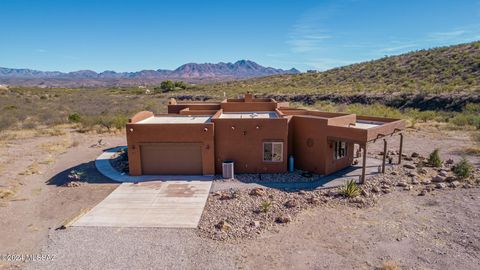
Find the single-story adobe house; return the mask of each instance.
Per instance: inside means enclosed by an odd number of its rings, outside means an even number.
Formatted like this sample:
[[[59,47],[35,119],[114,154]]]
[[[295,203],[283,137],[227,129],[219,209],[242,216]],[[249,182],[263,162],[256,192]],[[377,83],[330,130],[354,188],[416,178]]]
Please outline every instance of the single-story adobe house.
[[[168,114],[155,115],[151,112],[143,111],[132,117],[127,125],[127,137],[130,175],[167,174],[194,174],[213,175],[222,171],[222,162],[233,161],[235,173],[283,173],[288,171],[288,162],[293,160],[296,169],[327,175],[351,165],[354,158],[354,144],[358,144],[363,151],[363,169],[362,180],[365,176],[365,164],[367,143],[383,138],[385,151],[387,144],[385,137],[400,134],[400,162],[403,138],[401,131],[406,127],[403,120],[376,117],[358,116],[353,114],[322,112],[302,109],[290,108],[288,102],[278,102],[272,99],[254,98],[252,94],[247,93],[242,99],[226,99],[221,102],[192,102],[178,103],[174,98],[169,101]],[[385,154],[382,169],[385,169]]]

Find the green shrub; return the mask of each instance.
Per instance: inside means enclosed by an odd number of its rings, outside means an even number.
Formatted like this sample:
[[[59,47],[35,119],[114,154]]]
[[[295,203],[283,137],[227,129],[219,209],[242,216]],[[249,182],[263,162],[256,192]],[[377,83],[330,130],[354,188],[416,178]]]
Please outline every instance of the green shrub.
[[[428,164],[433,167],[437,167],[437,168],[442,166],[442,161],[439,154],[439,149],[437,148],[430,154],[428,160]]]
[[[261,212],[266,213],[269,211],[272,205],[272,202],[270,201],[262,201],[260,205],[260,208]]]
[[[81,120],[81,116],[77,113],[73,113],[68,116],[68,120],[73,123],[79,123]]]
[[[185,89],[187,88],[187,84],[185,82],[181,81],[176,81],[174,84],[174,85],[176,88]]]
[[[474,169],[472,164],[464,157],[462,157],[462,158],[458,163],[454,165],[452,172],[459,178],[463,179],[468,177],[472,174],[473,170]]]
[[[355,181],[354,179],[346,181],[345,185],[340,189],[340,194],[344,196],[344,197],[348,197],[351,198],[356,197],[360,195],[360,190],[358,186]]]

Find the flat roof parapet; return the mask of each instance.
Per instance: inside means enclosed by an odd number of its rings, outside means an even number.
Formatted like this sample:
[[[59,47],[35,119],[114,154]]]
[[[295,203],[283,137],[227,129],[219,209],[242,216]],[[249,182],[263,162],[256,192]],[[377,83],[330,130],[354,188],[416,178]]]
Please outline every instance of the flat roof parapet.
[[[137,124],[201,124],[210,122],[211,118],[211,116],[197,116],[193,115],[183,116],[182,115],[176,116],[166,115],[164,116],[152,116],[148,118],[142,120],[136,123]]]
[[[279,118],[279,115],[274,111],[267,111],[263,112],[260,111],[256,112],[222,112],[222,113],[219,117],[219,119],[264,119],[275,118]]]

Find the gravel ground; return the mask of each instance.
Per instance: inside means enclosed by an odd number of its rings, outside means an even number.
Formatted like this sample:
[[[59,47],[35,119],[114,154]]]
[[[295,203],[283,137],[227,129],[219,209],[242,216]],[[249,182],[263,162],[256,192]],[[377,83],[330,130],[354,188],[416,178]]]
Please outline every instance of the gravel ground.
[[[53,261],[46,261],[32,262],[24,269],[238,269],[236,264],[241,258],[236,248],[225,243],[216,242],[196,236],[195,230],[183,229],[135,228],[72,227],[62,231],[51,231],[47,247],[41,253],[55,256]]]

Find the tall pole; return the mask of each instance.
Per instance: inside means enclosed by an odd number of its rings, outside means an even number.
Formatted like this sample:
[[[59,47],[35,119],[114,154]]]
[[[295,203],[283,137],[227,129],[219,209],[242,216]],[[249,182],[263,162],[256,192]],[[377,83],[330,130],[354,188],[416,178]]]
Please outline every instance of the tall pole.
[[[401,164],[402,160],[403,143],[403,133],[398,134],[400,135],[400,144],[399,151],[398,164]]]
[[[384,143],[383,157],[382,162],[382,173],[385,173],[385,167],[387,152],[387,140],[385,139],[383,139]]]
[[[363,146],[363,151],[362,166],[362,170],[361,183],[363,184],[365,181],[366,168],[367,150],[367,144],[366,142]]]

